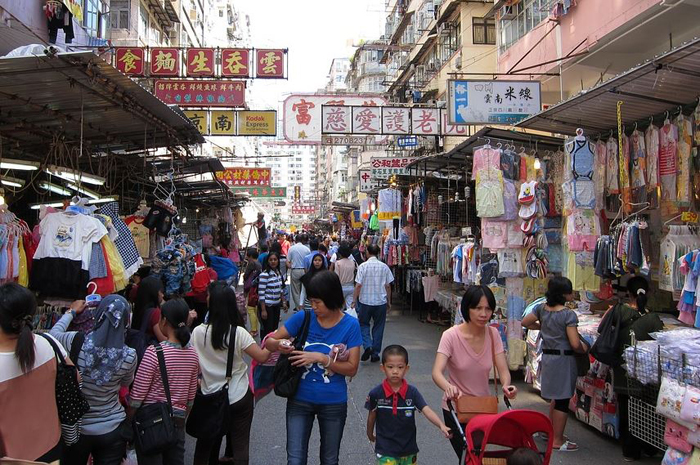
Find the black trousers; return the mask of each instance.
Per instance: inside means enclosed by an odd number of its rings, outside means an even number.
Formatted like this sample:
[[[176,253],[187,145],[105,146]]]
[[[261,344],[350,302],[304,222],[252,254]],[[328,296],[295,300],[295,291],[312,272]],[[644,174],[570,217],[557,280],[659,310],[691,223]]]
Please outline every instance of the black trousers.
[[[652,446],[632,435],[629,430],[629,396],[626,394],[616,393],[618,401],[619,414],[620,442],[622,446],[622,452],[624,457],[640,459],[643,450],[649,455],[654,455],[659,451]]]
[[[89,435],[81,434],[77,443],[64,449],[63,457],[61,463],[65,465],[86,465],[88,461],[89,456],[92,455],[94,465],[120,465],[126,453],[126,442],[123,438],[119,427],[112,432],[101,435]]]
[[[229,405],[229,413],[231,424],[231,431],[226,435],[227,441],[227,453],[230,445],[231,450],[230,455],[233,459],[234,465],[248,465],[249,461],[249,454],[250,432],[253,418],[254,406],[254,400],[252,392],[249,389],[246,394],[241,400]],[[209,440],[197,439],[194,457],[194,465],[219,465],[219,452],[221,447],[222,437]]]
[[[276,331],[278,327],[280,319],[281,308],[281,304],[276,305],[266,305],[267,319],[263,319],[261,311],[259,307],[259,321],[261,326],[260,331],[260,340],[262,341],[267,334],[272,333]]]

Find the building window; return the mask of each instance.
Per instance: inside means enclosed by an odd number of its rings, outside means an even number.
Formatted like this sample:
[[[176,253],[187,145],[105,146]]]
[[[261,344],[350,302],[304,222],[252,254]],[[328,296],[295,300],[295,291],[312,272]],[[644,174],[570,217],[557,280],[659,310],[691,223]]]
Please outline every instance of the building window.
[[[141,4],[139,11],[139,17],[138,34],[142,41],[145,42],[147,41],[148,28],[149,20],[148,13],[145,7]]]
[[[90,35],[97,36],[99,28],[99,17],[101,12],[100,9],[100,0],[85,0],[84,2],[83,25]]]
[[[508,16],[501,16],[500,21],[500,30],[499,47],[501,52],[506,50],[538,25],[548,17],[551,1],[549,0],[524,0],[516,4],[507,7],[507,12]]]
[[[110,13],[111,29],[129,29],[129,4],[128,0],[112,0],[110,4]]]
[[[491,45],[496,45],[496,33],[495,20],[491,19],[472,17],[473,41],[474,44]]]

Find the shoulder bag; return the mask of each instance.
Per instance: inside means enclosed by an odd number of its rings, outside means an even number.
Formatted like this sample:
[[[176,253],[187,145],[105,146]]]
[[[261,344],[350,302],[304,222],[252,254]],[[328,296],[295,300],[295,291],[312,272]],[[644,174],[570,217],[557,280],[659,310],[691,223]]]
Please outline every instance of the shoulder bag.
[[[81,390],[81,384],[79,380],[79,373],[76,366],[68,364],[53,338],[44,334],[38,333],[48,341],[52,348],[57,359],[57,368],[55,386],[55,392],[58,415],[60,420],[63,440],[65,444],[70,445],[77,443],[80,435],[80,421],[84,414],[88,412],[90,407]]]
[[[496,372],[495,347],[490,327],[487,326],[487,333],[490,341],[492,352],[493,374],[494,396],[477,396],[463,395],[457,399],[457,415],[460,423],[465,423],[477,415],[488,414],[494,414],[498,413],[498,388]]]
[[[234,356],[237,326],[231,326],[231,332],[228,343],[228,351],[225,383],[219,391],[209,394],[203,394],[201,389],[198,389],[194,400],[193,406],[187,420],[186,427],[186,433],[198,439],[218,439],[230,431],[229,400],[229,383],[232,377],[232,365]]]
[[[133,420],[134,439],[136,444],[137,450],[145,455],[151,455],[161,453],[176,444],[178,440],[174,424],[171,396],[162,345],[158,344],[155,348],[158,359],[158,363],[166,397],[167,403],[160,402],[141,406],[137,411]]]
[[[280,397],[291,398],[295,395],[302,375],[303,367],[294,367],[289,359],[289,354],[281,354],[273,372],[274,386],[275,394]],[[311,310],[305,310],[304,320],[299,335],[294,342],[294,348],[297,352],[302,350],[307,339],[311,320]]]

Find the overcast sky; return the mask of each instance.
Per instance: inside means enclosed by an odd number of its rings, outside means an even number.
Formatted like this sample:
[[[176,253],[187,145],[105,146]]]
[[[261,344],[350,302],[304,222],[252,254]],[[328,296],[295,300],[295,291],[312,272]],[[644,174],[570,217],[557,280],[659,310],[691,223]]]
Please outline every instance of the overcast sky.
[[[332,58],[350,57],[353,51],[352,43],[356,44],[362,39],[378,39],[384,32],[385,11],[384,0],[241,0],[235,3],[238,11],[251,17],[252,46],[259,48],[289,48],[289,80],[256,80],[251,87],[252,100],[258,105],[276,109],[278,104],[290,93],[305,92],[314,92],[325,85]]]

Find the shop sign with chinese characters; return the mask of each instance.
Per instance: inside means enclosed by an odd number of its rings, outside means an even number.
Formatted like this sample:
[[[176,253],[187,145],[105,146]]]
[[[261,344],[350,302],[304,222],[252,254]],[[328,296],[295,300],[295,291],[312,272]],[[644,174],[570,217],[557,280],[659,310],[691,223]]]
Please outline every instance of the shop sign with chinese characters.
[[[409,175],[410,173],[406,166],[413,161],[418,159],[418,157],[371,157],[371,175],[374,180],[387,179],[393,175]]]
[[[287,198],[287,187],[230,187],[229,190],[233,193],[244,193],[249,195],[254,198]]]
[[[376,115],[377,108],[384,106],[388,103],[386,99],[375,94],[368,95],[358,94],[333,95],[323,94],[294,94],[285,99],[283,106],[283,132],[285,140],[293,144],[300,144],[317,145],[322,143],[322,116],[321,112],[324,105],[335,106],[351,106],[374,107],[371,113]],[[343,122],[349,127],[343,131],[334,134],[350,134],[352,121],[349,113],[342,121],[334,123],[335,127],[341,127]],[[388,141],[386,137],[370,135],[375,133],[368,130],[364,135],[373,138],[373,144],[381,145]],[[366,138],[358,140],[364,142]],[[357,145],[367,145],[363,143]]]
[[[371,169],[360,169],[359,172],[359,186],[360,192],[370,192],[376,189],[380,186],[380,181],[374,178],[371,173]]]
[[[292,213],[295,214],[314,214],[315,212],[315,206],[311,205],[295,204],[293,204],[292,209]]]
[[[262,186],[269,187],[271,184],[271,168],[249,167],[236,167],[216,172],[216,178],[229,186],[241,186],[248,187],[253,186],[257,187]]]
[[[476,124],[514,124],[528,117],[541,111],[541,83],[537,81],[512,81],[453,80],[449,80],[448,85],[448,119],[451,124],[463,125]]]
[[[239,111],[229,110],[183,110],[184,113],[197,127],[201,134],[217,136],[215,135],[229,136],[233,135],[246,136],[276,136],[276,111],[261,111],[243,110]]]
[[[441,134],[440,110],[436,108],[430,108],[416,107],[412,108],[334,105],[322,105],[322,124],[321,128],[322,134],[385,135],[409,135],[436,136]]]
[[[276,136],[277,118],[277,111],[252,111],[246,110],[237,112],[237,131],[238,135],[262,136]]]
[[[182,49],[171,47],[155,47],[151,48],[135,47],[116,47],[114,55],[114,65],[118,70],[127,75],[140,76],[147,75],[153,77],[213,77],[282,79],[286,77],[286,57],[287,53],[286,49],[196,48]],[[146,66],[146,58],[148,54],[148,66]],[[251,59],[256,60],[252,65]]]
[[[156,80],[155,85],[155,95],[166,104],[174,104],[183,107],[189,106],[204,107],[240,107],[245,105],[245,81],[237,81],[213,80],[208,81],[200,80]]]

